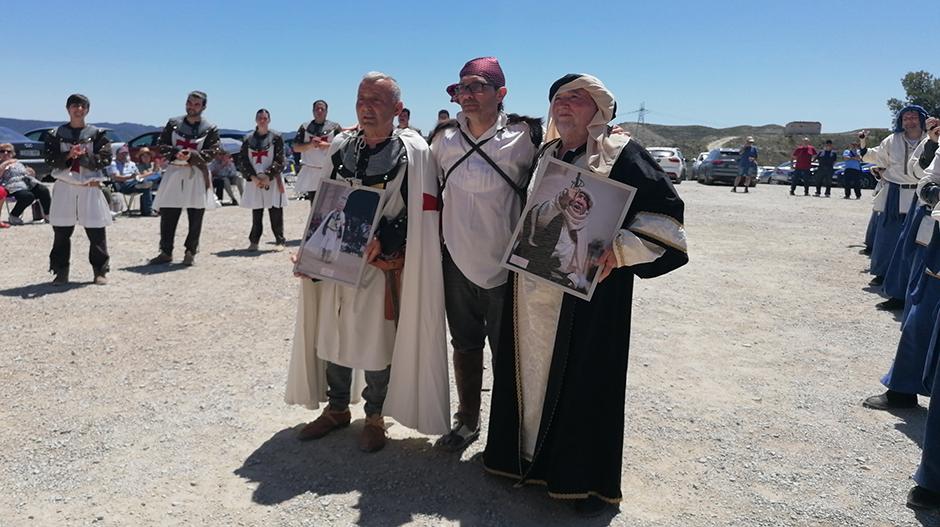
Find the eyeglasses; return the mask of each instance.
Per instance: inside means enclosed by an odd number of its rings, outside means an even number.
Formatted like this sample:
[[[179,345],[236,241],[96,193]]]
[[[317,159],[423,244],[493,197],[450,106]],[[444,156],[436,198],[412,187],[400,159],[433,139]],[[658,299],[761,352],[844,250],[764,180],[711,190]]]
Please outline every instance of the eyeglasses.
[[[469,93],[476,94],[482,93],[487,86],[491,86],[490,84],[483,82],[476,81],[468,84],[455,83],[446,88],[446,92],[453,97],[455,96]]]
[[[0,154],[13,154],[15,153],[14,150],[9,150],[3,149],[5,150],[0,150]]]

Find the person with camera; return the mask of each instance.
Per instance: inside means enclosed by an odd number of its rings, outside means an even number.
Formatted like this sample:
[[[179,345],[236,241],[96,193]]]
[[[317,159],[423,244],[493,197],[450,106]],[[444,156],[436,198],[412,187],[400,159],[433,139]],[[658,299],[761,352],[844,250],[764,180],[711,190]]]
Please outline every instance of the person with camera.
[[[881,175],[883,187],[876,195],[873,209],[880,213],[874,239],[871,260],[872,286],[897,282],[894,276],[887,278],[890,269],[893,274],[900,274],[905,285],[911,273],[910,252],[894,249],[910,245],[904,243],[902,236],[909,211],[916,211],[917,189],[920,174],[909,163],[912,154],[924,137],[927,115],[922,106],[910,105],[899,111],[895,124],[894,132],[886,137],[877,147],[867,148],[867,132],[860,133],[861,154],[864,161],[871,162],[882,168]],[[884,393],[869,397],[862,402],[865,407],[882,410],[917,407],[917,394],[923,392],[923,359],[899,352],[891,368],[881,381],[887,389]],[[894,292],[891,298],[878,306],[883,309],[899,309],[904,306],[904,299]],[[906,235],[915,237],[920,228],[909,228]],[[922,355],[920,349],[913,355]],[[901,262],[902,257],[907,260],[906,264]]]

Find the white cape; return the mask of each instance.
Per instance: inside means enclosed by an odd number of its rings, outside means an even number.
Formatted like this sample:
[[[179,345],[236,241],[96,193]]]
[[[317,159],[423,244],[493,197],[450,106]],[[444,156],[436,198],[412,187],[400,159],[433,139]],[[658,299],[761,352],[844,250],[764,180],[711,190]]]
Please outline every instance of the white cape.
[[[383,414],[408,427],[430,435],[442,435],[450,429],[449,374],[445,333],[444,306],[439,227],[441,213],[437,210],[438,190],[437,175],[427,144],[421,136],[409,129],[395,131],[403,142],[408,155],[408,218],[406,255],[402,278],[401,311],[395,337],[388,394],[383,407]],[[315,347],[318,298],[322,284],[304,279],[301,287],[293,346],[288,375],[285,402],[315,409],[326,400],[325,362],[319,356]],[[336,151],[344,142],[348,135],[332,143],[330,154]],[[329,160],[324,174],[332,173],[332,164]],[[353,382],[352,395],[360,392]],[[361,378],[362,372],[356,372],[356,378]]]

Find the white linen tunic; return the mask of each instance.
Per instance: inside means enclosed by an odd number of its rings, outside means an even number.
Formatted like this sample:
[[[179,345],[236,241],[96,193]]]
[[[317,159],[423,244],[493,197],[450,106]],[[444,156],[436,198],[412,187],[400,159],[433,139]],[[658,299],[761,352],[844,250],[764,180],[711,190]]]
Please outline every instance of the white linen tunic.
[[[911,170],[908,162],[912,155],[917,145],[912,146],[906,142],[904,132],[891,133],[876,147],[868,148],[862,160],[868,163],[872,163],[884,169],[881,176],[885,182],[908,186],[910,188],[900,188],[898,204],[900,214],[906,215],[915,194],[915,189],[909,186],[918,184],[920,174]],[[877,212],[884,212],[887,198],[887,187],[883,185],[881,190],[876,191],[873,202],[873,209]]]
[[[88,182],[95,181],[103,182],[107,179],[100,171],[81,166],[76,167],[75,166],[52,170],[52,176],[56,181],[53,187],[49,218],[50,224],[56,227],[68,227],[78,225],[88,228],[102,228],[113,224],[110,209],[101,188],[85,186]],[[70,142],[68,138],[58,135],[60,142],[60,149],[62,153],[68,152],[75,143]],[[92,148],[92,143],[86,139],[78,142],[85,144],[87,148]]]
[[[321,178],[330,175],[324,172],[326,166],[329,148],[311,148],[301,153],[301,167],[294,185],[295,192],[304,193],[316,191],[319,185]],[[300,133],[295,137],[295,141],[301,141],[301,143],[308,143],[315,137],[310,135],[307,129],[311,123],[306,123],[300,128],[305,131],[302,138]],[[332,128],[325,135],[316,137],[323,137],[328,141],[332,141],[338,128]],[[325,121],[324,125],[330,124],[330,121]]]
[[[482,288],[489,289],[505,284],[509,272],[500,265],[521,211],[521,201],[515,192],[484,158],[475,153],[460,163],[446,179],[443,192],[442,233],[445,244],[455,264],[470,281]],[[478,144],[487,141],[481,148],[517,185],[525,185],[537,147],[533,143],[529,125],[524,122],[509,124],[507,115],[501,112],[493,127],[473,141]],[[451,128],[439,133],[432,139],[431,151],[444,176],[470,148],[459,129]],[[457,123],[464,131],[469,130],[466,116],[458,112]]]
[[[192,208],[196,209],[215,208],[219,205],[211,188],[206,188],[203,171],[189,164],[181,165],[176,164],[171,160],[164,171],[153,207],[159,209],[163,207],[174,208]],[[202,150],[206,136],[193,139],[183,137],[174,130],[172,134],[172,144],[176,146],[188,145],[187,147],[196,150]]]
[[[241,208],[254,209],[282,208],[286,207],[289,200],[285,190],[282,190],[283,185],[279,186],[276,178],[270,178],[268,188],[259,188],[252,179],[246,182],[244,195],[240,204]],[[250,163],[256,174],[262,174],[270,168],[274,162],[275,153],[273,143],[269,142],[266,147],[254,149],[249,146],[247,149],[248,159],[243,162]]]

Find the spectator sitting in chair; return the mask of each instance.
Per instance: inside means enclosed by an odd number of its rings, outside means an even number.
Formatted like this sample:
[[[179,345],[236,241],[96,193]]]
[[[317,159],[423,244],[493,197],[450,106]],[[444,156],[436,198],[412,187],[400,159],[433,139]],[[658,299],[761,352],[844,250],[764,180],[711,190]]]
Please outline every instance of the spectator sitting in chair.
[[[158,164],[153,158],[153,155],[149,148],[143,147],[138,152],[138,162],[136,163],[140,178],[145,182],[152,182],[151,191],[157,191],[161,177],[161,169]]]
[[[212,184],[217,197],[220,202],[222,201],[222,191],[225,190],[231,200],[232,205],[238,205],[238,201],[235,196],[232,187],[233,182],[239,191],[239,195],[243,195],[244,191],[244,179],[240,177],[234,164],[231,155],[227,152],[222,151],[209,163],[208,167],[212,178]]]
[[[0,186],[4,191],[3,200],[8,196],[15,198],[16,202],[9,215],[9,225],[21,225],[25,222],[19,216],[37,199],[40,203],[44,216],[48,216],[51,202],[51,196],[49,190],[36,179],[34,170],[15,159],[15,148],[9,143],[2,143],[0,147]]]
[[[123,146],[116,152],[116,158],[108,168],[108,173],[114,183],[115,190],[123,194],[141,193],[140,206],[141,216],[149,216],[153,215],[152,209],[153,197],[152,189],[153,181],[145,180],[139,170],[138,165],[130,160],[128,146]],[[150,173],[148,177],[154,175]]]

